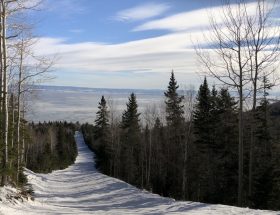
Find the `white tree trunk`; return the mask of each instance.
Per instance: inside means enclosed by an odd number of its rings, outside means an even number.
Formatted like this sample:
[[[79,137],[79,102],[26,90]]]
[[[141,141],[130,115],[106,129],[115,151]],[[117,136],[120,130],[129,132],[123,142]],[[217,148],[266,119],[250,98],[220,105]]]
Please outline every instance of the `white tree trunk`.
[[[8,140],[9,118],[8,109],[8,86],[7,67],[8,67],[7,62],[7,54],[6,35],[6,27],[7,29],[6,22],[6,4],[5,0],[1,0],[2,8],[2,45],[3,65],[3,102],[4,122],[3,135],[5,150],[5,156],[4,165],[6,169],[8,166],[9,159],[8,154],[8,147],[9,149]],[[6,183],[7,178],[5,175],[4,179],[4,183]]]

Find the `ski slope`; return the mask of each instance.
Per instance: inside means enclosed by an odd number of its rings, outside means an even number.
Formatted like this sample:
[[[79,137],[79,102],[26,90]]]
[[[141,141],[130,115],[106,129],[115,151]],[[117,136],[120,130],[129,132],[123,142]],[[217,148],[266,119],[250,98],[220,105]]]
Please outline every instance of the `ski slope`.
[[[93,154],[85,144],[81,133],[77,132],[75,136],[78,148],[78,155],[75,163],[66,169],[52,172],[51,174],[36,174],[29,170],[26,170],[27,177],[35,192],[35,201],[30,200],[22,202],[17,200],[12,201],[0,201],[0,215],[10,215],[17,214],[21,215],[44,214],[73,214],[77,215],[90,214],[118,214],[122,215],[127,214],[197,214],[201,215],[204,214],[255,214],[280,214],[276,212],[256,210],[219,205],[212,205],[200,203],[175,201],[169,198],[164,198],[148,192],[140,190],[124,182],[114,178],[109,177],[98,172],[94,166]],[[10,190],[6,189],[7,193]]]

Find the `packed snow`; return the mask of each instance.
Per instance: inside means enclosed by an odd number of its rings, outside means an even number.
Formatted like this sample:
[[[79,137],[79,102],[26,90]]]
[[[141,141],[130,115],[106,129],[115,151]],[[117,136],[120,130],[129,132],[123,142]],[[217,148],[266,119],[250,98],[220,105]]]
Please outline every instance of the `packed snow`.
[[[0,189],[0,215],[26,214],[30,215],[35,214],[73,214],[77,215],[88,214],[161,214],[216,214],[214,215],[223,214],[280,214],[280,212],[264,211],[220,205],[214,205],[192,202],[187,202],[177,201],[144,191],[138,189],[120,180],[106,176],[98,172],[95,168],[93,154],[85,144],[81,133],[77,132],[75,136],[78,148],[78,155],[75,163],[66,169],[52,172],[51,174],[37,174],[29,170],[26,170],[27,177],[34,190],[35,201],[30,199],[26,200],[18,199],[19,200],[8,198],[18,192],[13,188],[5,187]]]

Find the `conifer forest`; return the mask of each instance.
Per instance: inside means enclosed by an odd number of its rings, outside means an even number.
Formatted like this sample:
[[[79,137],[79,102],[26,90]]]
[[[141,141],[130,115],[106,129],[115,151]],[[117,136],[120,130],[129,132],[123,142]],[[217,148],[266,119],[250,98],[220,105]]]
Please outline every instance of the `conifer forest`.
[[[132,93],[128,99],[127,108],[123,113],[120,121],[112,123],[109,110],[104,97],[101,98],[96,115],[95,124],[83,124],[81,128],[87,144],[97,154],[97,167],[101,172],[110,176],[119,178],[140,188],[180,200],[196,201],[217,204],[237,205],[238,175],[238,112],[237,103],[227,88],[219,88],[208,86],[206,77],[195,96],[191,91],[184,96],[180,94],[179,87],[172,72],[169,84],[165,94],[165,102],[166,118],[164,119],[151,113],[149,117],[150,124],[142,124],[139,116],[143,113],[138,112],[136,95]],[[244,187],[242,199],[242,205],[254,208],[279,210],[280,195],[279,186],[279,158],[280,154],[279,141],[280,103],[270,103],[268,99],[268,93],[265,89],[254,114],[249,110],[244,112]],[[250,145],[252,126],[254,126],[254,141],[253,150],[254,158],[252,172],[252,190],[249,194],[249,177]],[[190,111],[186,116],[185,111]]]

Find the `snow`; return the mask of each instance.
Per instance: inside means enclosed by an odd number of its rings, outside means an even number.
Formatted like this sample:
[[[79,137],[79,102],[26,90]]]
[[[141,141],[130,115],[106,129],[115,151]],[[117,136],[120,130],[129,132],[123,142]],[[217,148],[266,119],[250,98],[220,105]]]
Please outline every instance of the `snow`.
[[[16,200],[12,201],[7,199],[7,195],[19,192],[13,188],[5,187],[0,189],[0,215],[11,215],[18,214],[22,215],[26,214],[30,215],[35,214],[74,214],[78,215],[89,214],[161,214],[216,214],[214,215],[223,214],[280,214],[272,211],[253,210],[246,208],[241,208],[222,205],[214,205],[192,202],[187,202],[177,201],[144,191],[138,189],[120,180],[106,176],[100,173],[95,169],[94,164],[93,154],[85,144],[81,133],[77,132],[75,136],[79,152],[75,163],[66,169],[53,172],[49,174],[37,174],[29,170],[26,170],[27,177],[34,190],[35,200]]]

